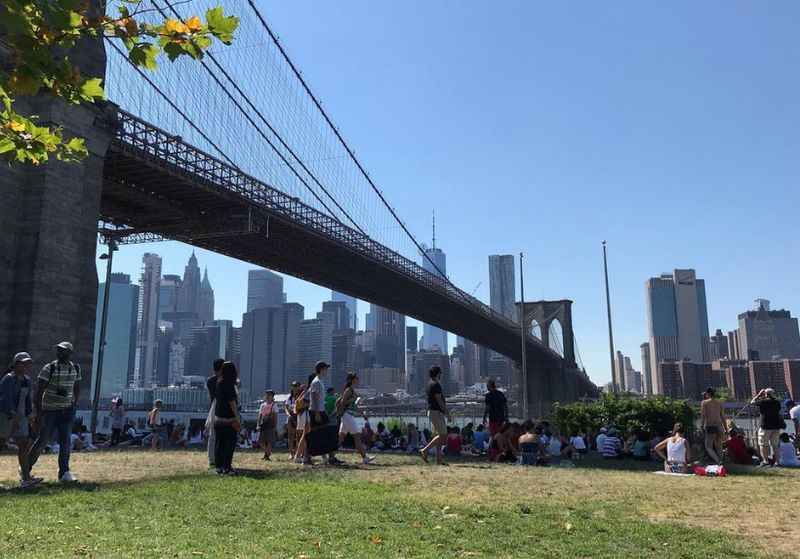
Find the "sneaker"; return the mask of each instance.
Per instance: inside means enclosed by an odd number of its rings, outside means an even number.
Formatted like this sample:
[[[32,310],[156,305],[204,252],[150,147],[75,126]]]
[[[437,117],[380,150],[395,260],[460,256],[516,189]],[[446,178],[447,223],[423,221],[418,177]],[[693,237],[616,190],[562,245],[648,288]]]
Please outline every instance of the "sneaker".
[[[38,477],[32,477],[26,480],[20,480],[20,488],[24,489],[32,487],[42,482],[44,478]]]
[[[365,465],[371,464],[376,459],[374,458],[376,457],[367,455],[367,456],[364,457],[362,462]]]
[[[66,471],[59,479],[59,481],[63,483],[74,483],[78,481],[73,475],[70,471]]]

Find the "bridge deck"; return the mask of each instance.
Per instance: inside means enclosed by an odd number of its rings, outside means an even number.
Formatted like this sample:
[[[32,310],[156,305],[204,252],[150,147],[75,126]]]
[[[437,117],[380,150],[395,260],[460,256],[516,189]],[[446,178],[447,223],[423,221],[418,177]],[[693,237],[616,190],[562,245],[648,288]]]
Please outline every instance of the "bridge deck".
[[[300,278],[369,301],[455,333],[519,361],[521,354],[519,326],[438,276],[357,231],[250,176],[168,133],[120,110],[116,137],[106,157],[101,215],[108,222],[178,240]],[[531,364],[563,367],[563,358],[531,336],[527,336],[527,350]]]

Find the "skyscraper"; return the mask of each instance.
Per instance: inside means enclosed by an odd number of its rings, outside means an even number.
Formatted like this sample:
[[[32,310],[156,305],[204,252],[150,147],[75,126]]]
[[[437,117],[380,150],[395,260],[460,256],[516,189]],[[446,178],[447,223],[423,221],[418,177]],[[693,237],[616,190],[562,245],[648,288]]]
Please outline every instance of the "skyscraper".
[[[490,297],[490,305],[493,310],[513,320],[515,319],[516,312],[515,297],[515,267],[513,255],[489,255]]]
[[[405,340],[406,328],[404,315],[377,305],[371,304],[370,311],[375,322],[375,366],[394,368],[405,371]]]
[[[248,271],[247,312],[251,311],[255,309],[280,306],[286,302],[286,298],[283,288],[283,278],[279,275],[264,269],[257,269]]]
[[[303,380],[314,371],[315,363],[321,360],[331,364],[332,358],[333,334],[335,323],[335,317],[332,313],[324,312],[318,312],[316,318],[304,320],[300,323],[299,336],[298,372]]]
[[[672,275],[664,274],[657,278],[650,278],[646,283],[648,326],[651,360],[652,389],[654,393],[663,394],[663,388],[658,381],[658,363],[667,360],[681,360],[688,359],[695,362],[709,362],[709,335],[705,286],[704,280],[696,278],[694,269],[675,269]]]
[[[243,390],[247,391],[252,398],[258,397],[267,387],[278,391],[286,390],[290,381],[304,379],[303,371],[299,364],[299,347],[300,325],[303,320],[304,308],[296,303],[285,303],[277,307],[257,308],[247,312],[243,316],[239,342],[241,355],[240,360],[240,376]],[[235,345],[237,341],[234,336],[232,343],[232,352],[236,351]]]
[[[159,307],[159,321],[165,320],[164,315],[168,313],[175,313],[178,309],[178,294],[183,281],[180,275],[166,274],[161,280],[160,284]]]
[[[143,267],[140,280],[136,360],[134,378],[134,384],[138,386],[150,386],[158,382],[155,375],[157,356],[158,318],[162,259],[159,255],[146,252],[143,256]]]
[[[415,326],[406,326],[406,351],[418,351],[418,328]]]
[[[130,283],[130,276],[119,273],[111,274],[106,333],[106,342],[103,365],[103,375],[100,394],[105,399],[122,392],[133,379],[136,350],[137,323],[139,287]],[[105,284],[101,283],[99,287],[96,321],[92,378],[92,394],[94,394],[94,383],[97,377],[97,362],[100,345],[100,326],[103,310],[103,297]]]
[[[770,310],[769,300],[757,299],[755,309],[738,315],[739,327],[737,331],[739,351],[742,359],[755,360],[796,359],[800,358],[800,332],[798,328],[798,319],[792,317],[790,312],[786,310]]]
[[[344,302],[348,308],[351,322],[348,328],[352,328],[354,330],[358,330],[357,309],[357,298],[335,291],[331,291],[331,300],[337,302]]]
[[[424,323],[423,330],[422,349],[430,351],[437,350],[446,355],[448,354],[447,332],[435,326]],[[438,276],[443,277],[442,274],[446,274],[446,254],[440,249],[435,247],[435,237],[434,240],[434,247],[425,249],[425,255],[422,260],[422,265],[424,269]]]
[[[194,250],[185,268],[183,279],[178,294],[177,311],[184,312],[197,313],[198,309],[198,303],[201,281],[200,270]]]
[[[649,342],[645,342],[640,345],[641,354],[643,385],[644,393],[647,395],[653,395],[652,384],[651,362],[650,351],[650,346]]]
[[[345,301],[325,301],[322,305],[322,312],[329,312],[333,314],[335,319],[335,329],[343,329],[352,328],[352,324],[353,322],[350,315],[350,311]]]
[[[209,324],[214,321],[214,305],[215,307],[214,292],[208,278],[207,268],[206,267],[198,294],[197,309],[198,317],[202,324]]]

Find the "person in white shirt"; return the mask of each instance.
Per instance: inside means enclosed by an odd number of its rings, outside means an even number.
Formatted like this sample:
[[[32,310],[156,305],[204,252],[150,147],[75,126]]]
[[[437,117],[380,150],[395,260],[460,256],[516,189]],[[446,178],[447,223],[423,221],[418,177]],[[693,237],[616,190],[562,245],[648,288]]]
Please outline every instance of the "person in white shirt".
[[[330,421],[325,411],[325,389],[323,378],[329,371],[330,365],[323,361],[318,361],[315,366],[315,375],[308,388],[309,402],[309,416],[310,430],[329,425]],[[328,464],[333,465],[340,465],[344,463],[335,457],[335,453],[328,454]],[[311,464],[310,446],[306,443],[304,464]]]
[[[795,436],[800,435],[800,404],[797,404],[789,409],[789,416],[793,423],[795,431]]]
[[[684,429],[682,423],[675,423],[673,430],[673,434],[658,444],[654,450],[656,454],[664,460],[665,470],[668,473],[688,473],[689,465],[691,461],[689,443],[684,437]],[[665,448],[667,452],[665,456],[664,451]]]
[[[779,454],[778,464],[783,467],[800,467],[800,464],[795,447],[792,443],[788,434],[786,433],[782,433],[779,438],[780,442],[778,456]]]
[[[584,438],[579,433],[575,432],[569,439],[569,446],[571,458],[578,458],[582,455],[584,455],[588,452],[586,444]]]

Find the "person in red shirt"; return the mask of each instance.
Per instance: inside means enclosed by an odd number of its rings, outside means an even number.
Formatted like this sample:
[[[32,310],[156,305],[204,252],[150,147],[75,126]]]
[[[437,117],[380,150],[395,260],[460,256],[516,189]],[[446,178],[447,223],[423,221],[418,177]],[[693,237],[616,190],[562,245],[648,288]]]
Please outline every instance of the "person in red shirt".
[[[726,443],[727,450],[730,461],[735,464],[748,465],[753,465],[753,459],[754,449],[748,448],[742,432],[737,430],[731,429],[730,433],[730,437]]]
[[[448,435],[446,441],[446,451],[449,456],[460,456],[462,448],[461,439],[458,428],[448,428]]]

